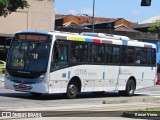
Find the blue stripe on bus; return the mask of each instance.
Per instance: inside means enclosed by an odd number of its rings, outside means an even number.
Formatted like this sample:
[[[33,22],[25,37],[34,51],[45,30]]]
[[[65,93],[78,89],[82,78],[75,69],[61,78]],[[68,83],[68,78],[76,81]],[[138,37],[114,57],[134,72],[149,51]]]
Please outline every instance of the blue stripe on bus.
[[[144,72],[142,72],[142,80],[144,77]]]
[[[126,40],[122,40],[122,44],[124,45],[128,45],[128,41]]]
[[[70,71],[68,71],[68,80],[70,80]]]
[[[105,72],[103,72],[103,79],[105,79]]]
[[[87,38],[85,38],[85,41],[88,42],[93,42],[93,39]]]

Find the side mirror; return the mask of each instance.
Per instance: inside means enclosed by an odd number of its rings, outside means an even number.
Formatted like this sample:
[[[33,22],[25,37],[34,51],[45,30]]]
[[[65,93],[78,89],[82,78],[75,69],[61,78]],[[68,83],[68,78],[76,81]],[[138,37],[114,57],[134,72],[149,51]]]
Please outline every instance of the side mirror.
[[[141,2],[141,6],[150,6],[151,4],[151,0],[142,0]]]

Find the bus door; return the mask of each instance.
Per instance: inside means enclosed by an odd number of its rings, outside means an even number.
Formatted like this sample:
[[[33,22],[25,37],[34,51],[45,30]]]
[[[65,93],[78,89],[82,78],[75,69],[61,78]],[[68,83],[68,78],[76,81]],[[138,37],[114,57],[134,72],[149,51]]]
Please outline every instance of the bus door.
[[[67,88],[68,81],[70,74],[68,68],[68,44],[67,46],[66,41],[62,40],[56,40],[53,48],[51,61],[50,72],[49,90],[50,93],[55,93],[66,92],[66,88]]]
[[[134,62],[134,47],[130,46],[122,46],[121,51],[122,51],[121,54],[121,65],[119,71],[119,75],[117,81],[117,86],[118,90],[124,90],[126,86],[128,80],[131,76],[135,76],[133,75],[134,73],[134,67],[135,69]]]
[[[107,45],[105,51],[106,49],[105,55],[106,53],[106,58],[105,73],[105,81],[104,90],[107,91],[111,90],[115,90],[117,82],[117,79],[119,75],[120,61],[120,46],[114,45]]]

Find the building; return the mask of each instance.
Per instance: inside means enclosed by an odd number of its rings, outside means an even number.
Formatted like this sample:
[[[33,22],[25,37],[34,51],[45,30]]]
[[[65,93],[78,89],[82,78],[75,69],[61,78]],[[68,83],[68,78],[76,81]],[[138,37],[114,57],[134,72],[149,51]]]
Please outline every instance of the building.
[[[160,20],[160,16],[156,16],[152,17],[143,21],[138,23],[139,24],[135,24],[132,28],[138,31],[143,32],[151,32],[153,31],[149,31],[148,28],[149,28],[156,23],[157,20]],[[153,32],[160,33],[160,30],[158,29]]]
[[[80,26],[83,26],[83,24],[91,24],[92,22],[92,17],[88,16],[82,16],[68,15],[56,14],[55,17],[55,27],[61,27],[66,25],[66,24],[71,22],[76,24]],[[113,18],[107,18],[99,17],[95,17],[94,20],[96,22],[100,22],[112,20],[116,20]]]
[[[54,0],[27,0],[30,6],[29,7],[29,8],[21,10],[22,9],[17,10],[17,12],[13,12],[7,16],[6,17],[2,16],[0,16],[0,54],[0,59],[5,60],[6,58],[6,52],[8,50],[4,50],[4,43],[7,47],[10,43],[10,39],[5,39],[11,37],[15,32],[23,30],[34,30],[32,29],[44,30],[49,31],[54,29],[55,14],[54,11]]]
[[[50,30],[54,29],[54,10],[53,6],[54,4],[53,0],[27,0],[29,4],[30,5],[28,9],[21,10],[17,10],[17,12],[13,12],[7,16],[5,17],[1,16],[0,19],[0,34],[12,34],[16,32],[16,31],[25,30],[35,29],[42,30]]]
[[[107,18],[99,17],[95,17],[94,20],[94,27],[95,29],[112,30],[117,30],[117,31],[121,30],[128,31],[132,31],[136,32],[136,30],[132,29],[132,26],[134,26],[134,23],[131,22],[126,20],[123,18]],[[80,16],[70,15],[66,15],[56,14],[55,21],[55,27],[67,27],[65,26],[70,27],[67,23],[73,23],[77,25],[75,27],[79,28],[80,25],[82,29],[83,28],[87,28],[91,29],[92,27],[92,17],[90,16]]]

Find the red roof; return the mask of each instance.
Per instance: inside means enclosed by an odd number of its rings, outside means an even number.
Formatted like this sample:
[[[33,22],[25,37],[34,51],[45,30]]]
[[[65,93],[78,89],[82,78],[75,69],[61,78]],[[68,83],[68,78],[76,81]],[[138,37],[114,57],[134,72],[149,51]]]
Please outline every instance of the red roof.
[[[92,16],[79,16],[71,15],[74,16],[80,19],[80,24],[89,23],[93,22],[92,21]],[[110,18],[98,17],[94,17],[94,22],[99,22],[113,20],[117,20],[114,18]],[[61,19],[67,16],[70,16],[68,15],[56,14],[55,17],[57,19]]]

